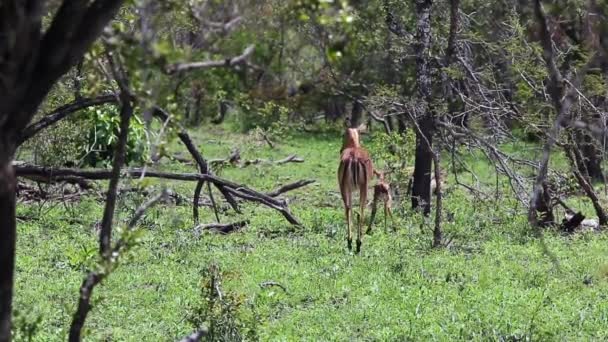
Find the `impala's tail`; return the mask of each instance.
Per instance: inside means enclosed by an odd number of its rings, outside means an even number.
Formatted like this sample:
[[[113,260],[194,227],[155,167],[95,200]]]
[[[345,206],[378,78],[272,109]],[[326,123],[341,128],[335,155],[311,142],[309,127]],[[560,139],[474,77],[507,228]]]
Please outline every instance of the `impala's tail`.
[[[371,177],[369,170],[372,167],[368,167],[366,162],[357,158],[350,156],[341,159],[338,173],[339,179],[340,189],[355,189],[359,186],[366,185],[368,181]]]

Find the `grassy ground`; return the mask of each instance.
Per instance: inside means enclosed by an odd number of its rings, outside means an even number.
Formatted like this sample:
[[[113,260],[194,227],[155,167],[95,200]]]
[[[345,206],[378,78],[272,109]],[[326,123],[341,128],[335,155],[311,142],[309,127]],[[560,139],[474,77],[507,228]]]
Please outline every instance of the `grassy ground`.
[[[340,137],[332,134],[291,137],[273,150],[247,136],[220,131],[194,133],[207,158],[225,157],[233,147],[240,147],[243,159],[267,158],[280,159],[293,152],[307,161],[303,164],[263,165],[223,170],[220,175],[268,191],[277,185],[305,178],[317,179],[317,183],[288,194],[292,211],[305,225],[301,228],[292,228],[279,214],[258,205],[246,205],[242,216],[227,211],[222,218],[225,223],[251,217],[251,225],[240,232],[225,236],[195,233],[189,203],[161,206],[149,211],[141,223],[141,243],[129,253],[115,272],[94,293],[94,308],[88,320],[85,341],[172,341],[191,333],[194,328],[187,318],[201,301],[202,272],[212,263],[218,264],[223,276],[223,290],[240,306],[236,315],[250,328],[256,330],[260,340],[520,340],[608,340],[608,234],[583,233],[569,238],[548,231],[541,240],[530,233],[522,210],[507,193],[483,203],[449,182],[444,206],[453,218],[444,224],[445,233],[452,241],[451,248],[430,249],[432,223],[407,210],[407,203],[397,207],[397,232],[386,232],[379,223],[373,235],[365,238],[361,256],[354,256],[346,250],[344,219],[335,176]],[[91,196],[74,203],[19,204],[19,228],[15,308],[18,312],[15,326],[23,330],[37,324],[36,341],[65,340],[85,269],[96,263],[97,243],[94,227],[103,214],[100,198]],[[145,198],[132,195],[122,198],[117,219],[123,223]],[[183,196],[191,196],[194,184],[150,182],[146,185],[167,184]],[[490,182],[493,170],[479,158],[471,158],[472,166]],[[162,169],[176,171],[194,171],[194,167],[165,160]],[[285,286],[287,292],[278,287],[261,288],[260,283],[272,280]],[[203,222],[213,221],[212,214],[203,207]],[[556,262],[546,255],[545,249],[555,256]],[[506,189],[506,182],[502,179],[498,187]]]

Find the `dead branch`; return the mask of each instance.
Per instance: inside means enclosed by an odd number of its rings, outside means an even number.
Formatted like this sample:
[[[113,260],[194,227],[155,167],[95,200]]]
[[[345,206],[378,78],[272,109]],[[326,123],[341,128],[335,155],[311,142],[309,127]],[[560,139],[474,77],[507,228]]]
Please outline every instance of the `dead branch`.
[[[105,94],[107,95],[102,95],[92,98],[81,98],[54,110],[50,113],[43,116],[43,118],[36,122],[29,125],[22,131],[18,140],[18,145],[20,145],[44,129],[58,122],[71,114],[92,106],[96,106],[111,103],[115,104],[119,102],[117,94]]]
[[[195,146],[187,131],[183,127],[179,126],[180,130],[178,136],[196,162],[199,167],[200,172],[203,174],[210,174],[207,162]],[[193,217],[195,222],[198,222],[199,213],[198,212],[198,204],[203,185],[202,180],[196,187],[193,200]],[[241,212],[236,201],[228,191],[221,185],[215,184],[226,200],[237,213],[241,213]],[[169,114],[156,105],[152,110],[152,115],[164,121],[169,120]],[[219,215],[210,187],[208,187],[209,195],[212,200],[215,215],[219,222]]]
[[[590,59],[588,63],[580,70],[575,80],[571,82],[572,86],[567,90],[564,87],[564,83],[563,78],[556,64],[554,56],[553,44],[549,30],[546,17],[540,0],[535,0],[534,5],[534,12],[540,24],[541,42],[543,49],[543,56],[546,65],[549,72],[550,80],[548,88],[551,96],[556,114],[556,118],[548,134],[548,138],[543,147],[543,153],[530,201],[528,216],[529,223],[534,227],[538,227],[537,208],[537,204],[542,191],[542,185],[546,178],[548,170],[548,166],[552,147],[556,143],[562,127],[566,126],[571,106],[576,102],[575,94],[578,87],[581,83],[586,72],[595,62],[596,56]]]
[[[268,287],[275,286],[281,288],[283,291],[288,292],[286,287],[283,285],[275,281],[266,281],[261,283],[258,285],[262,288],[266,288]]]
[[[248,225],[251,222],[248,220],[245,220],[236,222],[223,224],[221,223],[214,223],[199,225],[195,227],[195,231],[208,230],[222,234],[228,234],[239,230]]]
[[[94,188],[92,184],[85,179],[81,177],[71,176],[63,176],[57,177],[50,181],[57,182],[63,182],[71,184],[76,184],[82,189],[86,190],[90,190]],[[49,181],[35,176],[25,176],[22,178],[25,178],[35,182],[44,182]]]
[[[241,166],[242,168],[246,167],[250,165],[265,164],[275,164],[280,165],[288,163],[301,163],[305,160],[295,155],[290,155],[282,159],[275,161],[263,159],[258,158],[253,160],[247,160],[243,162]]]
[[[243,185],[232,182],[210,174],[178,173],[148,171],[141,169],[127,169],[120,172],[131,177],[142,177],[166,179],[182,181],[207,181],[212,183],[217,187],[222,187],[228,192],[236,197],[246,200],[260,203],[278,211],[291,223],[295,225],[301,225],[298,221],[290,212],[287,206],[284,202],[267,195],[251,189]],[[76,176],[85,178],[91,180],[103,180],[111,178],[111,171],[104,169],[89,169],[85,170],[65,168],[49,168],[33,165],[20,165],[14,167],[16,175],[20,177],[32,175],[40,177],[44,179],[52,179],[58,176]]]
[[[315,180],[309,180],[301,180],[291,183],[282,186],[266,194],[271,197],[276,197],[286,192],[290,191],[306,186],[310,184],[315,183]]]
[[[567,215],[562,224],[559,229],[565,232],[570,233],[571,233],[585,220],[585,216],[580,212],[577,213],[573,215]]]
[[[254,51],[255,45],[250,45],[245,49],[241,55],[230,58],[227,58],[223,60],[207,61],[194,62],[190,63],[185,63],[175,64],[167,67],[167,73],[171,74],[199,69],[204,69],[222,67],[233,67],[240,64],[244,63]]]
[[[596,193],[592,186],[587,179],[580,173],[575,156],[574,155],[573,149],[570,145],[564,148],[572,165],[572,171],[577,181],[581,187],[585,192],[587,196],[592,202],[594,208],[598,217],[600,226],[605,226],[608,222],[608,216],[606,212],[602,206]]]
[[[225,158],[221,159],[210,159],[208,164],[212,166],[217,165],[223,165],[227,164],[234,165],[240,162],[241,158],[239,149],[233,149],[230,154],[230,155]]]

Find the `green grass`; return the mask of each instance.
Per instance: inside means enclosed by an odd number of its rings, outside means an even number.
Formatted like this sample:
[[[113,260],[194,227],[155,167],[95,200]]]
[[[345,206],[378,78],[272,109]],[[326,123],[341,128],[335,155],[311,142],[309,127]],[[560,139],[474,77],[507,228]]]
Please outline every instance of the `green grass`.
[[[257,319],[256,327],[261,340],[297,341],[302,340],[518,340],[604,340],[608,338],[608,235],[588,233],[567,237],[548,230],[541,241],[530,233],[523,210],[509,194],[507,181],[500,179],[501,198],[483,203],[449,182],[444,207],[455,219],[444,223],[445,235],[453,240],[450,248],[431,250],[431,223],[407,209],[407,202],[397,209],[397,232],[385,232],[380,222],[372,236],[365,236],[361,256],[354,256],[346,250],[343,212],[336,182],[336,163],[340,142],[339,135],[297,135],[286,140],[274,150],[245,136],[217,130],[195,133],[195,139],[209,159],[227,156],[233,147],[240,147],[243,159],[267,158],[279,159],[293,153],[305,159],[304,164],[264,165],[222,170],[221,176],[267,191],[281,184],[305,178],[317,179],[317,183],[288,194],[292,211],[305,225],[301,228],[292,228],[278,213],[257,205],[245,204],[242,216],[228,211],[221,216],[224,223],[250,217],[251,225],[232,235],[195,234],[189,203],[161,205],[149,211],[140,224],[141,240],[103,284],[95,289],[93,309],[86,324],[86,341],[173,341],[195,330],[185,317],[200,300],[201,272],[212,263],[217,263],[223,275],[223,291],[233,295],[240,302],[239,317],[251,317],[253,306]],[[35,341],[65,340],[85,270],[96,263],[97,241],[94,226],[102,217],[102,201],[92,195],[72,204],[19,204],[18,248],[14,306],[20,313],[16,326],[40,319]],[[116,221],[124,222],[145,198],[130,195],[121,199]],[[489,191],[493,185],[493,168],[477,156],[469,160],[488,183]],[[157,189],[163,183],[190,199],[195,184],[152,181]],[[162,170],[194,172],[194,166],[163,161]],[[287,293],[277,287],[260,288],[263,281],[275,281],[285,286]],[[212,212],[202,207],[202,222],[213,222]],[[547,249],[557,258],[557,264],[543,251]],[[579,206],[590,209],[584,200]],[[516,145],[514,151],[525,151]]]

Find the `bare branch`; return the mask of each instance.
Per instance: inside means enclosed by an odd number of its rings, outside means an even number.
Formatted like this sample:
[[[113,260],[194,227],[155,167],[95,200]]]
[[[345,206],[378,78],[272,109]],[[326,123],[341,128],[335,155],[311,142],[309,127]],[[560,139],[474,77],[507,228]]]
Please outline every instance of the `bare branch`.
[[[127,169],[120,172],[131,177],[142,177],[168,179],[184,181],[207,181],[212,183],[217,187],[221,187],[234,196],[250,201],[257,202],[278,211],[291,223],[295,225],[301,225],[298,221],[290,212],[285,202],[251,189],[243,185],[226,180],[210,174],[178,173],[159,172],[140,169]],[[65,168],[47,168],[34,165],[14,165],[15,172],[18,177],[35,176],[50,180],[58,176],[77,176],[93,180],[111,179],[112,174],[111,170],[101,169],[89,169],[85,170]]]
[[[255,45],[250,45],[245,49],[241,55],[230,58],[226,58],[225,60],[206,61],[187,63],[175,64],[167,67],[167,73],[171,74],[199,69],[204,69],[222,67],[232,67],[246,62],[249,57],[254,51]]]
[[[271,197],[276,197],[286,192],[300,188],[306,186],[310,184],[315,183],[315,180],[301,180],[299,181],[287,184],[276,189],[266,194]]]
[[[19,145],[31,138],[42,130],[54,124],[72,114],[88,107],[101,105],[109,103],[113,103],[115,104],[119,102],[118,95],[116,94],[108,94],[106,95],[102,95],[92,98],[82,98],[60,107],[54,110],[50,113],[43,116],[43,118],[36,122],[31,124],[24,129],[19,138],[18,145]]]

